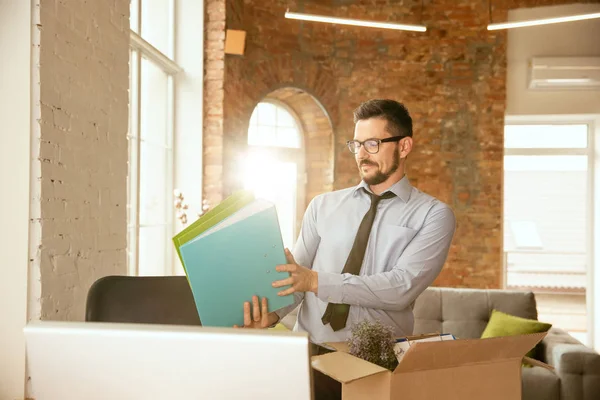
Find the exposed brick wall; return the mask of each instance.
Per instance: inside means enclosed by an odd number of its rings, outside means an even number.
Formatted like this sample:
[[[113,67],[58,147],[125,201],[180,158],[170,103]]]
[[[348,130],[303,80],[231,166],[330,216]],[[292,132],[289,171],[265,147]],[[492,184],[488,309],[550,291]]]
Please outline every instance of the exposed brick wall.
[[[252,62],[240,57],[228,59],[225,68],[225,93],[223,130],[224,134],[224,193],[228,194],[242,186],[241,178],[239,173],[240,167],[236,162],[245,151],[247,147],[247,134],[249,119],[256,104],[276,90],[289,87],[298,89],[319,100],[313,104],[323,108],[321,116],[328,115],[334,127],[337,121],[336,90],[330,68],[313,62],[306,58],[290,59],[282,54],[270,58]],[[322,172],[323,176],[319,177],[309,176],[309,180],[326,182],[332,174],[331,170]],[[309,146],[313,147],[318,143],[309,141]],[[320,123],[315,120],[310,123]]]
[[[223,175],[224,192],[239,186],[234,165],[235,156],[243,150],[248,119],[257,101],[277,88],[289,86],[304,89],[318,100],[330,116],[335,131],[334,190],[357,184],[359,179],[353,157],[343,145],[353,132],[352,110],[367,99],[389,97],[406,103],[414,119],[415,147],[409,159],[407,173],[414,185],[450,204],[457,214],[458,228],[448,261],[435,285],[490,288],[500,287],[502,278],[502,183],[503,131],[506,88],[506,31],[486,31],[489,20],[488,2],[469,0],[425,1],[421,10],[421,0],[338,0],[331,2],[301,0],[294,2],[279,0],[227,0],[227,28],[244,30],[248,33],[245,56],[226,56],[225,61],[225,88],[223,138],[225,151]],[[283,13],[287,10],[354,18],[383,19],[428,25],[427,33],[418,33],[362,28],[286,20]],[[506,20],[508,8],[563,4],[568,1],[513,0],[493,2],[493,22]]]
[[[223,198],[223,136],[224,64],[225,22],[225,0],[205,0],[205,33],[204,54],[205,58],[204,93],[204,122],[203,145],[203,196],[212,205],[218,204]]]
[[[109,1],[45,0],[36,6],[35,14],[39,21],[34,40],[34,78],[38,85],[33,95],[34,111],[38,123],[34,127],[33,192],[31,254],[32,289],[34,298],[30,299],[34,318],[58,320],[81,320],[84,316],[85,301],[89,287],[96,279],[109,274],[126,274],[127,178],[128,147],[127,138],[128,121],[129,53],[129,0]]]

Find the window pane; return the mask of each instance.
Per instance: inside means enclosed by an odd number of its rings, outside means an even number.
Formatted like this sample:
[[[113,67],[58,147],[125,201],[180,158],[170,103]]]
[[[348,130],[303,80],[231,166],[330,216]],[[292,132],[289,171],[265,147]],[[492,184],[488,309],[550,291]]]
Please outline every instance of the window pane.
[[[168,243],[166,235],[166,229],[163,225],[158,227],[141,227],[139,233],[139,276],[161,276],[165,274],[166,250]]]
[[[588,127],[584,124],[578,125],[509,125],[505,126],[505,148],[587,148],[587,135]]]
[[[127,185],[128,189],[127,198],[127,217],[128,225],[135,228],[138,222],[138,215],[137,200],[139,195],[138,186],[138,141],[135,139],[129,139],[128,146],[129,144],[129,158],[128,163],[129,167],[127,177]],[[129,243],[130,249],[135,243],[136,237],[134,235]]]
[[[294,245],[295,237],[296,201],[297,195],[296,189],[297,179],[297,164],[290,162],[280,162],[273,166],[277,171],[275,179],[278,184],[272,187],[271,199],[275,203],[280,223],[283,243],[285,247],[292,249]]]
[[[260,138],[259,138],[257,133],[258,129],[255,125],[250,125],[248,131],[248,144],[252,146],[256,146],[260,145]]]
[[[258,124],[263,125],[276,126],[277,121],[276,116],[277,111],[275,105],[268,103],[259,103],[257,107],[258,109]]]
[[[136,248],[137,240],[137,228],[134,226],[128,226],[127,231],[127,242],[128,270],[128,275],[135,275],[137,271],[136,272],[137,260]]]
[[[548,172],[553,171],[587,171],[587,165],[588,161],[587,156],[541,156],[504,156],[504,167],[505,171],[544,171]]]
[[[277,145],[281,147],[300,148],[299,134],[296,128],[287,128],[283,127],[283,128],[279,127],[277,131]]]
[[[165,145],[167,145],[168,94],[168,76],[152,62],[142,57],[141,70],[141,123],[140,127],[142,139]]]
[[[262,198],[272,202],[275,204],[280,225],[284,246],[292,249],[295,239],[296,202],[297,194],[297,163],[277,161],[265,154],[256,153],[251,155],[247,160],[244,170],[244,185],[245,189],[253,191],[256,197]],[[270,179],[264,179],[265,171],[269,171]]]
[[[566,288],[584,290],[586,286],[587,239],[587,203],[588,177],[586,156],[506,156],[510,168],[505,169],[504,194],[504,211],[505,215],[504,248],[507,253],[507,277],[509,286],[533,286],[556,289]]]
[[[278,107],[277,114],[277,125],[280,127],[285,127],[296,128],[296,122],[292,115],[284,109],[280,107]]]
[[[172,27],[170,22],[171,20],[171,0],[138,0],[142,2],[141,19],[141,34],[140,36],[168,57],[173,58],[170,44]]]
[[[256,146],[282,147],[291,148],[301,148],[301,142],[300,134],[297,123],[291,114],[284,107],[269,103],[259,103],[253,112],[250,121],[248,131],[248,144]]]
[[[509,220],[509,228],[517,248],[543,248],[543,244],[539,235],[538,227],[534,221],[527,221]]]
[[[249,134],[253,135],[249,139],[249,144],[259,146],[273,146],[277,145],[276,138],[276,128],[273,126],[258,126],[260,127],[253,128],[249,130]]]
[[[139,223],[142,225],[155,224],[167,223],[167,197],[168,193],[167,186],[168,161],[167,150],[163,147],[152,144],[153,143],[141,142],[140,195],[140,219]]]
[[[139,34],[138,28],[139,20],[139,12],[138,14],[139,6],[139,2],[142,0],[131,0],[130,3],[130,29]]]

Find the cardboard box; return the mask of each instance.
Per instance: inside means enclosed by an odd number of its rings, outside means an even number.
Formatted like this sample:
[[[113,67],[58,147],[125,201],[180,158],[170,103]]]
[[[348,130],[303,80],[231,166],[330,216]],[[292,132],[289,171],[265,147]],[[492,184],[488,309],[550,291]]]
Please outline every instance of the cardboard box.
[[[350,355],[346,343],[326,343],[337,350],[331,353],[312,357],[312,367],[317,370],[342,383],[342,400],[368,399],[373,400],[427,400],[431,399],[458,400],[482,399],[491,400],[520,400],[522,388],[521,373],[523,358],[527,352],[539,343],[545,336],[546,332],[526,335],[481,339],[460,339],[444,341],[429,341],[412,343],[393,372],[379,366]]]

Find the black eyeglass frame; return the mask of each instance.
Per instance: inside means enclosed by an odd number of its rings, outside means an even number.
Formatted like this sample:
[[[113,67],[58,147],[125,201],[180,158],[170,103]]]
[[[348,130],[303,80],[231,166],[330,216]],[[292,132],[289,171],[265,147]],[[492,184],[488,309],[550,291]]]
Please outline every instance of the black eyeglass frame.
[[[381,143],[393,142],[397,142],[404,138],[409,137],[405,135],[403,136],[395,136],[383,139],[371,138],[364,140],[366,141],[351,140],[347,141],[346,144],[350,152],[354,154],[358,153],[361,146],[364,146],[364,143],[371,141],[377,142],[377,148],[375,152],[368,151],[365,146],[365,150],[370,154],[375,154],[379,152],[380,147]],[[355,152],[350,146],[355,143],[358,143],[358,146],[353,146],[356,150]]]

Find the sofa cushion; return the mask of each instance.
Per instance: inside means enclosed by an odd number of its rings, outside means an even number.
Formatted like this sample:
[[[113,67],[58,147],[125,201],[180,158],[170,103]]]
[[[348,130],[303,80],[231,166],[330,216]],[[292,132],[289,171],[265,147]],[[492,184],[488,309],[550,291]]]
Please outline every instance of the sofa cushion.
[[[558,376],[553,372],[544,368],[535,366],[531,368],[522,368],[522,400],[560,400],[560,381]]]
[[[430,333],[437,332],[442,333],[443,327],[442,328],[443,321],[441,303],[441,292],[429,288],[424,291],[416,300],[413,307],[414,321],[414,334]]]
[[[453,290],[447,291],[441,291],[441,303],[444,333],[451,333],[460,338],[478,338],[486,325],[489,317],[489,300],[488,295],[485,291],[465,290]]]
[[[444,333],[451,333],[460,338],[480,338],[488,322],[492,309],[496,309],[503,312],[524,318],[537,319],[537,312],[534,294],[530,292],[499,290],[481,290],[477,289],[429,287],[416,300],[413,308],[415,319],[414,334],[437,332]]]
[[[537,308],[534,292],[528,291],[493,290],[492,290],[488,290],[489,300],[489,308],[488,315],[491,315],[491,311],[495,309],[505,313],[523,318],[532,319],[538,319]]]

